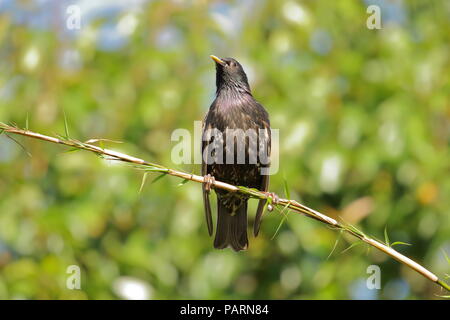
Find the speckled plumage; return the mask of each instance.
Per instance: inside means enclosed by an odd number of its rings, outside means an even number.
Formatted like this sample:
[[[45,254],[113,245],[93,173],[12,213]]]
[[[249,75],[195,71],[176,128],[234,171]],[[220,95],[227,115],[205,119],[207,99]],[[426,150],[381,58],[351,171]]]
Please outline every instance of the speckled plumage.
[[[253,144],[242,134],[250,128],[258,135],[259,143],[264,143],[268,149],[267,151],[270,155],[270,124],[268,114],[262,105],[257,102],[252,96],[245,73],[241,65],[233,58],[220,59],[216,60],[216,83],[217,87],[216,98],[210,107],[203,124],[204,141],[202,143],[202,154],[212,139],[206,135],[207,130],[217,129],[222,133],[221,140],[223,144],[223,163],[213,163],[207,164],[203,158],[202,171],[203,176],[209,174],[218,180],[239,186],[244,186],[266,191],[268,187],[269,175],[261,175],[261,168],[269,165],[266,161],[262,161],[258,156],[258,144]],[[246,249],[248,245],[247,230],[247,204],[248,198],[240,194],[232,193],[222,190],[216,190],[218,214],[216,234],[213,247],[221,249],[229,246],[237,251]],[[242,143],[244,147],[245,163],[237,164],[237,157],[238,149],[236,149],[232,163],[227,163],[226,155],[232,147],[237,148],[227,140],[227,129],[242,129],[233,139],[235,144]],[[208,231],[212,234],[212,224],[211,211],[208,191],[203,194]],[[258,233],[265,201],[260,200],[255,219],[254,231],[255,237]],[[251,158],[257,162],[250,163]],[[228,136],[231,141],[233,136]]]

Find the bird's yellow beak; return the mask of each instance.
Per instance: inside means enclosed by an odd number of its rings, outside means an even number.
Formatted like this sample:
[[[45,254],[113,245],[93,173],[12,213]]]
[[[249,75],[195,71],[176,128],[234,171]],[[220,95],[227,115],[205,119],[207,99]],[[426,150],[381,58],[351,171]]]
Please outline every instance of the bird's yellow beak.
[[[216,56],[212,55],[210,55],[210,58],[216,62],[217,63],[223,66],[224,64],[225,66],[225,61],[224,61]]]

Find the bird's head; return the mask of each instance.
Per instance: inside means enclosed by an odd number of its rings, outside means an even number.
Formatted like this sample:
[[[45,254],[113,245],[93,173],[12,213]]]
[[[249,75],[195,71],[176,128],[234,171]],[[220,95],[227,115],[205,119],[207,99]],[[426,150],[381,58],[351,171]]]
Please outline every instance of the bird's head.
[[[250,88],[247,77],[241,64],[236,60],[232,58],[219,58],[211,54],[211,59],[213,59],[216,65],[216,80],[217,92],[224,89],[235,89],[246,92],[250,93]]]

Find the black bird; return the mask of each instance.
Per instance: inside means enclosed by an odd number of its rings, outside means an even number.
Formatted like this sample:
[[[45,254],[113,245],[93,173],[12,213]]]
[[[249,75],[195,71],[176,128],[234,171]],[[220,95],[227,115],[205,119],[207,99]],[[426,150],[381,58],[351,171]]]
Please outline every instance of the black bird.
[[[268,114],[264,107],[253,98],[246,75],[240,63],[232,58],[219,58],[215,56],[209,56],[216,62],[216,97],[211,105],[203,123],[202,148],[202,175],[206,177],[203,189],[203,196],[208,232],[212,236],[213,230],[209,192],[214,179],[238,186],[242,186],[267,191],[269,180],[268,173],[263,174],[262,170],[268,170],[271,143],[270,124]],[[230,247],[236,251],[244,250],[248,247],[247,228],[247,207],[248,197],[237,193],[216,189],[217,201],[217,228],[214,243],[214,248],[221,249]],[[254,226],[254,236],[258,235],[265,204],[265,200],[259,200]],[[253,143],[252,135],[245,136],[242,132],[250,132],[249,129],[256,133],[257,143]],[[238,161],[239,147],[246,156],[244,163]],[[206,155],[209,151],[212,158],[216,156],[215,161],[207,160]],[[240,129],[232,137],[228,129]],[[234,152],[233,158],[227,159],[227,155],[230,151]],[[210,146],[217,142],[215,150],[211,152],[214,147]],[[221,136],[216,136],[217,132],[221,132]],[[219,156],[222,151],[222,163]]]

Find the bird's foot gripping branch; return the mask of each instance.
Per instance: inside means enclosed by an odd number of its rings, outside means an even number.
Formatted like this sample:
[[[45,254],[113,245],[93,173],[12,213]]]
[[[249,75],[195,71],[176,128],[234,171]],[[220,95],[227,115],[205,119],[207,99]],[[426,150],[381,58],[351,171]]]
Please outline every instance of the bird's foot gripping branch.
[[[255,189],[232,185],[224,182],[210,180],[211,187],[237,193],[241,193],[247,197],[266,200],[266,208],[270,205],[279,207],[283,209],[288,209],[314,219],[334,229],[347,233],[369,245],[383,252],[408,267],[414,270],[424,277],[440,286],[448,292],[450,292],[450,288],[449,284],[421,265],[400,253],[387,244],[383,243],[368,236],[353,226],[338,221],[304,205],[294,200],[279,198],[270,192],[262,192]],[[145,161],[145,160],[122,153],[100,147],[94,144],[101,139],[92,139],[85,142],[70,138],[67,136],[52,137],[20,128],[0,122],[0,134],[14,134],[62,145],[81,150],[86,150],[106,158],[132,164],[137,168],[146,172],[157,172],[177,177],[187,181],[192,181],[200,183],[205,183],[205,177],[168,168],[161,165]]]

